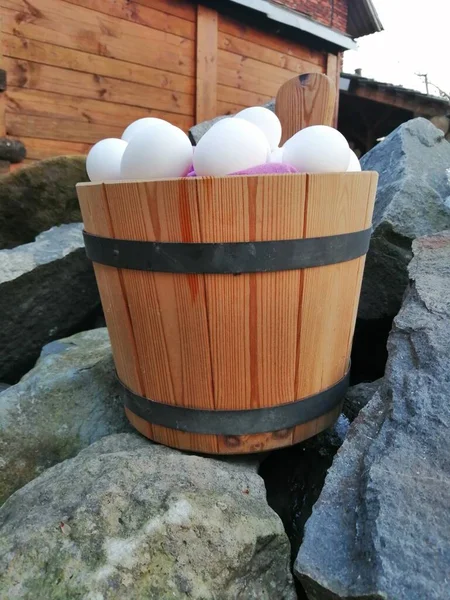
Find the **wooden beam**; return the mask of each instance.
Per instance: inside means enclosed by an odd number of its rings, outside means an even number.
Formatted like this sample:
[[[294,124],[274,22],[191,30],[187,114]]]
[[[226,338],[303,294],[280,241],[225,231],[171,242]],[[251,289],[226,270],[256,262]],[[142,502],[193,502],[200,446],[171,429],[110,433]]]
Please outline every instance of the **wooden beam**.
[[[0,91],[0,136],[6,136],[6,124],[5,120],[6,106],[6,98],[5,91]],[[3,17],[0,17],[0,68],[5,74],[5,89],[6,87],[6,68],[4,58],[4,51],[3,28]]]
[[[326,56],[326,73],[329,78],[335,83],[336,89],[335,114],[334,112],[333,126],[337,128],[338,122],[339,100],[340,67],[341,61],[341,55],[339,54],[337,55],[329,53]]]
[[[196,123],[216,117],[217,115],[217,83],[218,29],[218,18],[217,11],[204,6],[198,5],[197,10],[197,43],[196,66]]]

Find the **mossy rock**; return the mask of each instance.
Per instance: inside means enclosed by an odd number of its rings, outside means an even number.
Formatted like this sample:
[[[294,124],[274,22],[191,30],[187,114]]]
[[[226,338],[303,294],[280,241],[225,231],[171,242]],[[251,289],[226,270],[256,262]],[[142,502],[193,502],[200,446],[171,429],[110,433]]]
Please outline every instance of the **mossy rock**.
[[[78,182],[84,182],[88,180],[85,164],[86,160],[84,156],[63,156],[40,161],[1,177],[0,193],[0,249],[9,248],[33,241],[38,234],[60,224],[78,222],[82,220],[75,187]]]
[[[106,437],[84,450],[75,458],[56,465],[10,497],[0,511],[0,598],[20,598],[24,600],[232,600],[294,600],[296,596],[289,566],[289,544],[280,519],[267,503],[264,483],[253,465],[189,455],[154,444],[134,434],[120,434]]]
[[[97,329],[53,342],[44,347],[36,365],[19,383],[8,388],[0,393],[0,505],[16,490],[53,465],[75,455],[82,449],[101,438],[115,432],[132,431],[123,411],[123,401],[113,367],[109,337],[106,329]]]

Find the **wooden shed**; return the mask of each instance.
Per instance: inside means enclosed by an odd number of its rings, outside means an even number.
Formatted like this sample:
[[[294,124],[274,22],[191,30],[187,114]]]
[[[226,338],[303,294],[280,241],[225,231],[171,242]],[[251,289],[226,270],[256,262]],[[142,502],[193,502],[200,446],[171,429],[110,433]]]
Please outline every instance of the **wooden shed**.
[[[422,117],[427,118],[443,131],[450,140],[450,104],[447,98],[425,94],[415,90],[396,85],[381,82],[364,77],[359,73],[352,74],[342,73],[340,80],[340,96],[338,128],[346,137],[358,155],[363,155],[376,145],[378,140],[386,136],[403,123],[416,117]]]
[[[85,153],[93,143],[104,137],[120,137],[125,126],[135,119],[150,115],[165,118],[187,131],[193,124],[220,114],[235,112],[247,106],[264,103],[272,97],[283,82],[301,72],[324,72],[334,79],[338,89],[341,52],[355,46],[353,38],[379,30],[381,26],[370,0],[286,0],[279,2],[264,0],[226,0],[199,3],[187,0],[0,0],[2,65],[8,83],[0,93],[0,134],[22,139],[27,149],[27,162],[61,154]]]

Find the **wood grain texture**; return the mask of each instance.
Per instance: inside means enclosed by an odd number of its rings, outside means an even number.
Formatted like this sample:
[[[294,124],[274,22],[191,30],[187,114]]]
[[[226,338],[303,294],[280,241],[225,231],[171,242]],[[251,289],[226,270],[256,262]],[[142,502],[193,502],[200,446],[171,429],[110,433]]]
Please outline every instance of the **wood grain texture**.
[[[65,119],[52,118],[6,112],[6,129],[7,135],[21,139],[24,135],[25,137],[32,133],[35,138],[39,138],[92,144],[102,139],[110,137],[120,137],[123,131],[124,127],[111,124],[110,125],[82,123],[82,122]]]
[[[259,94],[219,84],[218,83],[217,94],[217,98],[218,102],[230,103],[240,105],[243,107],[262,105],[272,99],[272,96],[264,94]]]
[[[179,92],[194,94],[195,90],[195,82],[193,77],[162,70],[159,65],[155,68],[123,61],[113,57],[95,55],[70,48],[66,48],[50,43],[28,39],[5,33],[3,33],[3,45],[5,56],[28,61],[90,74],[99,77],[106,77]],[[84,81],[80,80],[80,86]]]
[[[148,109],[110,102],[106,102],[72,95],[55,93],[46,91],[27,89],[10,86],[5,94],[7,112],[19,115],[32,115],[38,117],[46,117],[56,119],[65,119],[73,121],[78,121],[85,124],[99,125],[125,128],[129,124],[136,119],[147,116],[159,117],[168,121],[186,131],[193,123],[193,117],[186,115],[179,115],[155,109]]]
[[[10,84],[14,87],[24,88],[76,96],[149,109],[155,109],[176,114],[194,115],[194,95],[181,92],[174,92],[167,89],[105,77],[29,61],[5,57],[4,59],[9,78]]]
[[[99,19],[99,13],[59,0],[39,0],[39,3],[19,0],[0,0],[0,6],[4,22],[3,31],[27,39],[36,40],[89,53],[118,59],[126,62],[159,68],[171,72],[194,76],[195,70],[195,44],[193,40],[104,14]]]
[[[323,63],[322,56],[318,53],[314,56],[306,47],[302,57],[296,56],[292,56],[285,52],[274,50],[266,46],[262,41],[259,44],[221,31],[219,31],[218,40],[218,48],[243,56],[255,59],[261,62],[288,70],[295,73],[303,72],[306,63],[321,67]],[[280,44],[284,43],[285,49],[289,49],[288,41],[280,38]]]
[[[333,125],[336,95],[335,83],[325,75],[316,73],[306,73],[290,79],[279,88],[276,98],[275,111],[281,122],[283,133],[281,143],[282,144],[299,130],[305,127],[315,125]]]
[[[27,153],[27,157],[34,160],[39,160],[62,155],[66,155],[87,154],[92,144],[86,143],[74,142],[44,139],[21,136],[21,140],[25,145]]]
[[[147,6],[165,13],[182,18],[183,19],[194,22],[196,21],[196,6],[189,0],[133,0],[133,2],[139,5]]]
[[[270,49],[280,53],[284,57],[286,57],[286,63],[278,66],[290,68],[294,71],[298,70],[297,63],[289,61],[289,57],[300,59],[319,66],[323,68],[324,60],[324,53],[313,49],[303,44],[283,38],[275,33],[271,33],[259,29],[253,25],[236,20],[224,15],[220,15],[219,24],[219,31],[250,43],[261,48],[262,56],[268,56],[263,49]],[[249,50],[243,53],[254,58],[259,58],[254,47],[252,55]],[[267,61],[274,65],[271,61]]]
[[[219,49],[218,52],[218,82],[223,85],[260,94],[269,95],[272,99],[277,94],[278,90],[282,84],[291,79],[294,75],[298,76],[298,72],[291,71],[231,52]],[[302,64],[301,72],[322,72],[324,68],[304,61]]]
[[[315,393],[319,389],[325,389],[344,376],[349,366],[349,360],[365,260],[365,256],[348,262],[303,270],[299,298],[300,328],[298,332],[296,398],[301,398]],[[319,237],[367,229],[371,223],[377,177],[374,173],[358,173],[355,178],[340,174],[320,175],[308,175],[308,197],[304,219],[304,237]],[[294,434],[294,442],[304,435],[301,429]],[[316,360],[320,355],[320,365]]]
[[[219,101],[217,103],[219,115],[230,115],[235,114],[243,109],[248,107],[248,105],[238,104]]]
[[[111,343],[116,370],[120,378],[139,393],[145,394],[143,383],[142,371],[146,366],[141,364],[137,351],[135,338],[131,320],[129,302],[124,285],[122,273],[116,269],[104,265],[94,264],[94,268]],[[108,205],[104,186],[101,184],[89,187],[76,186],[85,230],[106,237],[114,237],[115,234]]]
[[[126,334],[135,343],[135,354],[129,352],[123,380],[130,388],[156,401],[202,409],[243,409],[279,405],[319,392],[337,382],[347,369],[361,282],[363,258],[348,263],[312,269],[271,273],[242,274],[238,277],[226,275],[181,275],[111,269],[123,286],[118,298],[118,313],[127,305],[129,317]],[[87,231],[102,235],[97,226],[91,204],[106,206],[114,236],[125,239],[194,242],[262,241],[327,235],[363,229],[371,219],[377,175],[370,172],[338,175],[205,178],[104,184],[83,184],[78,187],[84,214],[88,215]],[[171,446],[211,453],[237,453],[256,452],[292,444],[313,435],[331,424],[337,415],[337,410],[291,430],[246,436],[192,435],[149,425],[134,415],[129,415],[132,422],[144,435]],[[136,379],[131,362],[139,365],[141,388],[134,387]],[[114,310],[114,295],[106,292],[105,296]],[[105,214],[97,213],[103,231]],[[113,344],[123,344],[117,335],[112,335]],[[106,268],[97,266],[103,276]],[[99,279],[99,286],[110,285]]]
[[[198,4],[197,9],[196,70],[196,121],[197,123],[214,118],[217,114],[217,55],[218,15],[216,10]]]
[[[130,0],[117,2],[117,0],[66,0],[64,1],[85,8],[97,11],[101,13],[124,19],[128,21],[156,29],[168,33],[190,39],[195,39],[195,24],[185,18],[181,18],[176,15],[169,15],[168,4],[159,3],[159,9],[155,9],[155,2],[152,1],[147,3]]]

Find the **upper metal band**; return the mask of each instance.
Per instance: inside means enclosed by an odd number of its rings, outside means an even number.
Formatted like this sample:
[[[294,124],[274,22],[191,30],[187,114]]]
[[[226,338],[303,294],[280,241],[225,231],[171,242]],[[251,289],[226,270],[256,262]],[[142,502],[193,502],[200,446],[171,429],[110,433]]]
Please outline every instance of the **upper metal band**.
[[[365,230],[344,234],[313,238],[287,240],[225,243],[181,243],[138,241],[108,238],[97,236],[83,232],[87,255],[93,262],[124,269],[191,274],[232,274],[294,270],[334,264],[352,260],[367,253],[371,235],[371,228]]]

